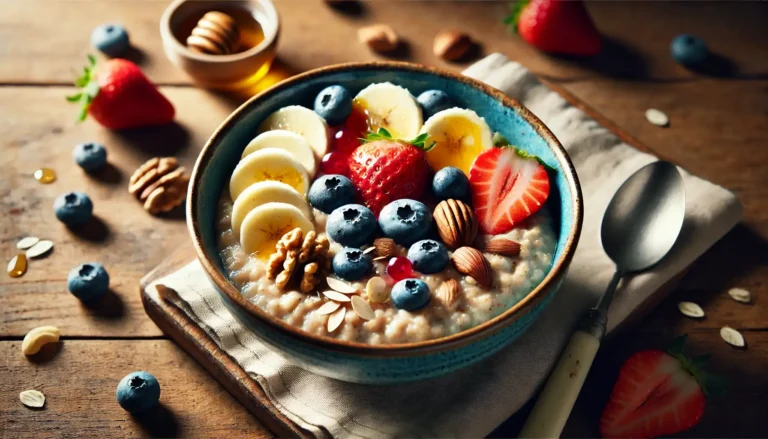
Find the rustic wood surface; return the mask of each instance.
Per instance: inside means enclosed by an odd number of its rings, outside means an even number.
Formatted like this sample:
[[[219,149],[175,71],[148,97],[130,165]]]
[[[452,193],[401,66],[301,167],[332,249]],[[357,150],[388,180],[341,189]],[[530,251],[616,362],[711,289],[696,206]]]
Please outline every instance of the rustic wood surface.
[[[53,239],[57,246],[48,258],[32,262],[24,278],[0,280],[0,349],[3,359],[0,384],[0,437],[261,437],[271,435],[189,357],[167,340],[143,312],[137,291],[139,279],[185,242],[186,231],[181,210],[159,218],[148,216],[126,191],[128,178],[138,164],[155,155],[176,155],[188,167],[211,132],[243,98],[190,88],[188,79],[163,57],[157,21],[168,1],[100,1],[6,0],[0,14],[0,122],[2,151],[0,189],[0,240],[7,260],[15,253],[15,241],[28,234]],[[768,29],[764,25],[768,10],[766,2],[596,2],[588,4],[595,21],[609,42],[604,54],[589,63],[544,56],[506,32],[500,21],[507,11],[507,2],[368,2],[356,16],[330,9],[317,0],[277,0],[283,26],[279,52],[281,72],[294,72],[338,62],[378,58],[356,42],[355,28],[371,22],[388,22],[410,42],[401,59],[459,69],[465,65],[443,63],[431,54],[431,38],[440,28],[453,27],[465,30],[482,44],[484,54],[499,50],[585,102],[659,154],[701,176],[735,191],[744,204],[745,220],[697,262],[675,293],[644,321],[602,352],[569,425],[569,436],[595,436],[596,421],[620,362],[635,349],[661,345],[687,331],[695,351],[714,353],[713,369],[731,381],[731,393],[708,404],[703,421],[685,436],[767,436],[768,384],[768,348],[765,294],[768,282]],[[92,27],[106,21],[122,21],[128,28],[137,49],[131,55],[177,106],[177,125],[113,134],[92,122],[73,124],[75,110],[63,102],[75,73],[84,60]],[[114,386],[125,373],[142,368],[155,373],[163,384],[164,411],[161,420],[133,420],[114,403]],[[712,49],[726,57],[721,63],[727,77],[697,74],[677,66],[668,55],[669,40],[680,31],[704,36]],[[86,308],[66,292],[66,275],[73,265],[90,260],[103,262],[111,272],[113,293],[98,307]],[[84,229],[70,231],[56,222],[50,205],[58,194],[74,189],[85,190],[93,198],[97,220]],[[28,330],[44,323],[62,327],[63,347],[47,361],[30,362],[20,354],[20,340]],[[71,149],[77,142],[102,141],[108,146],[111,168],[95,177],[86,176],[72,163]],[[18,392],[35,386],[48,394],[47,409],[29,411],[18,403]],[[704,321],[692,321],[677,314],[676,302],[693,298],[708,311]],[[720,340],[717,329],[727,324],[744,332],[748,349],[732,349]],[[668,113],[672,125],[664,130],[649,124],[642,114],[651,106]],[[60,179],[48,186],[39,185],[30,175],[40,166],[56,168]],[[750,289],[755,299],[752,305],[736,304],[724,292],[733,285]],[[520,416],[503,425],[494,435],[511,436],[518,429]]]

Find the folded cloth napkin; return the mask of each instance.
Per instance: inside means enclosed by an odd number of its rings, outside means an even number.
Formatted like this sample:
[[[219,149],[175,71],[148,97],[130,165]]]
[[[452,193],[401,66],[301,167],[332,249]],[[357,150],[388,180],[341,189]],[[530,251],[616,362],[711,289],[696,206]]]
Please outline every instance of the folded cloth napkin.
[[[657,159],[631,147],[537,80],[527,69],[499,54],[492,54],[467,69],[464,74],[492,85],[523,104],[546,123],[568,151],[576,167],[584,192],[585,214],[582,236],[569,272],[559,292],[529,331],[507,348],[491,358],[461,371],[428,381],[396,386],[376,386],[351,384],[315,375],[291,364],[269,349],[227,312],[196,261],[159,281],[179,293],[175,304],[210,335],[214,341],[260,383],[275,406],[299,425],[318,436],[381,438],[396,436],[423,437],[483,437],[521,407],[543,382],[578,320],[592,306],[611,278],[614,266],[602,250],[598,235],[601,217],[617,188],[632,172]],[[621,322],[652,293],[690,264],[740,220],[742,206],[731,192],[682,171],[686,192],[686,218],[679,244],[661,264],[624,282],[616,296],[610,311],[609,330]]]

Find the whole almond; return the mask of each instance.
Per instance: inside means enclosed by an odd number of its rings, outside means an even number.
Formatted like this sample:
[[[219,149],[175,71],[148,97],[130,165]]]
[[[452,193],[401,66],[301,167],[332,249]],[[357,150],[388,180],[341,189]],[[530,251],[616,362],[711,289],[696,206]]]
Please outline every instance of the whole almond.
[[[489,288],[492,283],[493,273],[489,262],[481,252],[474,248],[465,246],[457,249],[450,258],[458,271],[463,274],[474,278],[477,283],[485,288]]]
[[[509,257],[519,255],[521,247],[519,243],[505,238],[494,238],[484,244],[483,249],[484,252],[496,254]]]
[[[467,54],[473,46],[473,42],[467,34],[454,30],[445,30],[438,33],[434,39],[433,50],[435,55],[445,60],[452,61],[459,60]]]
[[[393,239],[389,238],[378,238],[373,241],[373,246],[375,249],[375,253],[376,257],[391,257],[397,255],[397,246]]]
[[[460,285],[455,279],[449,279],[441,284],[436,291],[435,294],[436,299],[444,305],[448,309],[454,309],[457,303]]]
[[[449,248],[454,249],[459,247],[472,245],[477,235],[478,229],[478,224],[474,213],[470,206],[460,200],[449,199],[440,202],[436,207],[433,213],[438,233],[441,239]]]
[[[391,52],[397,48],[399,44],[399,38],[393,29],[389,26],[385,24],[373,24],[375,25],[366,26],[358,29],[358,37],[359,41],[368,45],[373,51],[381,53]]]

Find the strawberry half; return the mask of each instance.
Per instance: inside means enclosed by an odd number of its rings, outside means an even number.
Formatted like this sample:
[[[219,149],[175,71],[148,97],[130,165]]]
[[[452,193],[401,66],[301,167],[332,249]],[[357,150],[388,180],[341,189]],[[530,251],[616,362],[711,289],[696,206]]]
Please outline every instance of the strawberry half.
[[[79,120],[84,120],[89,114],[101,124],[110,129],[122,129],[165,124],[173,122],[175,111],[172,104],[143,73],[139,67],[131,61],[116,58],[107,61],[97,68],[95,58],[89,54],[89,65],[84,68],[83,75],[74,83],[83,90],[72,96],[68,96],[67,100],[81,105]]]
[[[698,423],[703,414],[705,406],[705,393],[711,394],[719,384],[717,379],[703,372],[702,367],[710,357],[706,356],[689,359],[682,353],[685,337],[681,337],[668,352],[657,350],[647,350],[635,353],[622,366],[619,376],[600,420],[601,436],[608,438],[650,438],[674,433],[686,430]]]
[[[508,232],[518,223],[537,212],[548,198],[550,187],[549,177],[545,168],[536,158],[525,155],[512,147],[495,147],[482,152],[472,164],[469,175],[469,180],[473,206],[481,228],[487,234],[495,235]]]

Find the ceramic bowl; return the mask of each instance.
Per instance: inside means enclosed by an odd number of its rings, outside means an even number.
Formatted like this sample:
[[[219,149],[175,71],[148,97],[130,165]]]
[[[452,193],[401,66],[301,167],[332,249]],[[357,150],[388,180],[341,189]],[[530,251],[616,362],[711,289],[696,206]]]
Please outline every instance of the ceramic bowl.
[[[231,312],[255,334],[292,362],[315,373],[342,380],[365,383],[397,383],[437,376],[466,366],[490,355],[506,346],[527,329],[556,293],[574,253],[582,224],[582,199],[576,173],[564,149],[548,128],[528,110],[499,91],[475,80],[434,68],[400,62],[370,62],[345,64],[316,69],[286,80],[255,96],[230,115],[214,133],[202,150],[192,173],[187,206],[188,225],[197,254],[203,268]],[[338,340],[305,332],[269,315],[245,298],[227,278],[217,248],[217,203],[245,147],[256,134],[261,121],[281,107],[296,104],[311,107],[316,94],[327,85],[342,84],[354,93],[372,83],[389,81],[407,88],[415,95],[429,89],[444,90],[464,107],[474,110],[496,131],[500,132],[513,143],[536,155],[553,168],[551,194],[547,204],[554,218],[557,246],[552,268],[540,285],[518,303],[496,318],[457,334],[430,341],[378,346]]]
[[[205,87],[232,90],[248,87],[263,77],[269,69],[275,57],[280,25],[277,12],[271,0],[175,0],[165,10],[160,21],[160,31],[165,54],[172,63],[183,70],[197,83]],[[251,22],[255,19],[261,27],[264,38],[260,43],[244,51],[227,55],[213,55],[196,52],[186,47],[185,41],[200,18],[207,12],[213,10],[229,13],[239,23],[242,31],[246,21]]]

